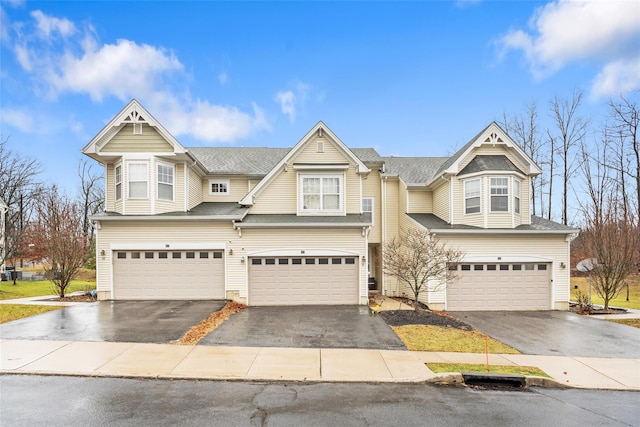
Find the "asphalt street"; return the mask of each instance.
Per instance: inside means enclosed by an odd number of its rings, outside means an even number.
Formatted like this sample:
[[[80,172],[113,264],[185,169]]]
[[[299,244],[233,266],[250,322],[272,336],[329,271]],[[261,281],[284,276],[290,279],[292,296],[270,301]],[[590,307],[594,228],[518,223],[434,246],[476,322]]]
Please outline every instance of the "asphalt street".
[[[608,391],[542,389],[534,388],[527,391],[479,390],[464,388],[409,384],[279,383],[148,380],[135,379],[5,375],[0,377],[0,412],[3,425],[60,426],[112,425],[197,426],[388,426],[392,425],[415,426],[476,426],[625,426],[638,425],[640,410],[637,393]]]

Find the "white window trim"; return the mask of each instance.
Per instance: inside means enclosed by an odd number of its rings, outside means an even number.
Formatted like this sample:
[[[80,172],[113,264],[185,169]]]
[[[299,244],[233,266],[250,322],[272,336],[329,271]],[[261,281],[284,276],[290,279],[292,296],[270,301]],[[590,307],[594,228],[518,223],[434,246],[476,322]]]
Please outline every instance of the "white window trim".
[[[361,203],[364,204],[362,203],[366,200],[370,200],[371,202],[371,211],[366,211],[364,210],[364,206],[361,206],[361,209],[363,213],[371,212],[371,221],[373,224],[374,220],[374,214],[375,198],[373,197],[363,197]]]
[[[209,179],[208,186],[208,193],[209,195],[220,196],[229,196],[231,193],[230,184],[230,180],[228,179]],[[213,192],[212,189],[212,184],[215,184],[213,183],[221,184],[225,184],[226,186],[226,192]]]
[[[157,162],[155,167],[156,179],[156,199],[160,201],[167,201],[171,202],[175,201],[175,194],[176,172],[175,165],[171,164],[172,163]],[[164,183],[160,183],[159,170],[160,166],[170,168],[172,171],[172,184]],[[164,199],[159,197],[160,191],[160,184],[171,185],[172,191],[171,199]]]
[[[141,162],[138,161],[134,162],[127,162],[127,199],[134,200],[148,200],[150,191],[149,190],[149,162]],[[130,183],[132,182],[130,179],[130,166],[133,165],[139,165],[137,164],[146,166],[146,197],[131,197],[130,192]],[[143,182],[141,181],[133,181],[136,182]]]
[[[477,215],[482,213],[482,205],[483,207],[482,198],[482,180],[479,178],[475,178],[473,179],[468,179],[463,182],[464,205],[463,209],[465,215]],[[479,212],[467,212],[467,200],[473,198],[477,197],[479,200]],[[467,185],[473,182],[478,182],[479,188],[479,194],[476,196],[470,197],[467,196]]]
[[[117,201],[121,201],[123,197],[123,166],[121,162],[119,163],[114,165],[114,199]],[[120,179],[118,182],[117,176],[118,178],[117,169],[120,168]],[[118,193],[117,189],[119,184],[120,186],[120,197],[118,197]]]
[[[500,214],[509,213],[511,210],[511,205],[510,201],[511,193],[509,183],[509,178],[505,176],[490,176],[488,185],[489,203],[489,209],[491,213],[495,213]],[[492,181],[494,179],[506,179],[506,187],[507,191],[506,194],[496,194],[495,197],[506,197],[507,201],[507,210],[498,210],[494,211],[492,207],[492,198],[495,196],[492,193],[493,186]],[[503,188],[505,186],[500,185],[499,188]]]
[[[309,215],[320,216],[325,215],[329,216],[334,215],[345,215],[345,181],[346,181],[344,173],[298,173],[298,215]],[[339,208],[330,210],[326,209],[313,210],[311,209],[304,209],[304,193],[303,191],[304,187],[303,182],[305,178],[339,178]]]
[[[133,134],[136,135],[142,135],[143,130],[143,126],[142,123],[133,123]]]
[[[514,178],[513,181],[513,188],[512,192],[513,202],[513,210],[515,214],[521,214],[522,210],[522,200],[521,196],[522,192],[522,181]],[[516,205],[516,198],[518,202]],[[517,191],[515,190],[517,186]]]

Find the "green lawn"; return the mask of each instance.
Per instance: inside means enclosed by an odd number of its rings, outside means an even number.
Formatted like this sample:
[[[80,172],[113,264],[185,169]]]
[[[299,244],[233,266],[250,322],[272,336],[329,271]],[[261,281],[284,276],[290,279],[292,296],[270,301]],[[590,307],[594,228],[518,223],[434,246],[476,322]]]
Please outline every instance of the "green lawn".
[[[47,281],[17,281],[17,283],[14,287],[12,280],[5,282],[0,282],[0,300],[4,300],[38,296],[56,295],[54,283]],[[72,281],[66,291],[66,294],[77,291],[86,291],[95,289],[95,281]]]
[[[435,373],[487,373],[487,366],[483,364],[466,364],[444,363],[427,363],[427,367]],[[526,366],[491,365],[489,365],[489,373],[531,376],[539,376],[551,378],[548,374],[536,367]]]
[[[408,349],[414,351],[462,352],[475,353],[485,353],[487,343],[484,334],[478,331],[467,331],[449,327],[444,327],[428,325],[404,325],[406,326],[391,327]],[[518,351],[504,344],[489,337],[488,340],[488,352],[494,354],[518,354]]]
[[[626,300],[627,295],[625,287],[617,297],[610,302],[610,306],[636,309],[640,309],[640,275],[636,274],[628,276],[627,281],[629,284],[629,301]],[[575,285],[577,285],[579,291],[588,295],[589,287],[586,277],[571,277],[570,281],[571,285],[571,300],[576,301],[576,292]],[[593,289],[592,292],[592,304],[603,305],[603,301]]]
[[[640,319],[608,319],[609,321],[626,325],[638,328],[640,328]]]
[[[27,317],[62,308],[64,307],[59,306],[26,305],[23,304],[0,304],[0,324]]]

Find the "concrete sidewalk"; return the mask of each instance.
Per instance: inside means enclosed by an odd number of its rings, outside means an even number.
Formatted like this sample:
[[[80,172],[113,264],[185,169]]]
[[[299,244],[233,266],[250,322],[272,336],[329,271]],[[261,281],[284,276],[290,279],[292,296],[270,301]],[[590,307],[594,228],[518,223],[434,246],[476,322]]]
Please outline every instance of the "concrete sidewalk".
[[[458,383],[462,381],[459,374],[435,374],[426,367],[426,362],[465,363],[485,364],[485,354],[399,351],[391,350],[327,349],[255,347],[185,346],[178,345],[73,341],[0,340],[0,373],[151,378],[274,381],[347,382],[415,382]],[[536,366],[554,377],[555,381],[533,380],[531,384],[561,387],[565,386],[578,388],[640,391],[640,359],[610,359],[521,355],[489,355],[489,365],[513,365]]]

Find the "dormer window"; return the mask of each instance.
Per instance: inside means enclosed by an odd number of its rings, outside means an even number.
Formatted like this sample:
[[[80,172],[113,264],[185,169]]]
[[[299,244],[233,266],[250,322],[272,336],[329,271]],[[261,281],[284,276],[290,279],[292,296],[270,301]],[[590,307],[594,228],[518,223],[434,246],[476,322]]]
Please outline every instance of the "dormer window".
[[[490,180],[491,202],[491,212],[508,212],[508,183],[509,179],[505,177],[491,177]]]
[[[227,195],[230,193],[230,189],[229,180],[209,180],[209,195]]]
[[[480,208],[481,190],[480,179],[464,180],[465,203],[465,213],[467,214],[480,213]]]

